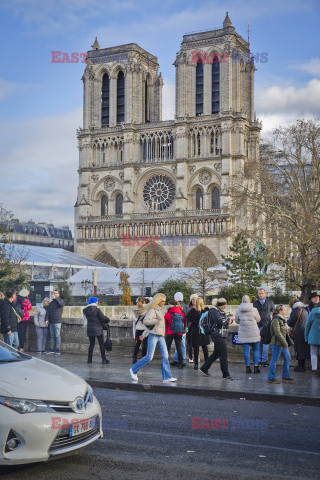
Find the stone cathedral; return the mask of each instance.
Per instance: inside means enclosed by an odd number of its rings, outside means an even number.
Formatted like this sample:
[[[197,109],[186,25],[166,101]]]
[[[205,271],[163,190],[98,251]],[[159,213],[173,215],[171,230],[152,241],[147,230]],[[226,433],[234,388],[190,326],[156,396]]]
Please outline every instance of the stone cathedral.
[[[259,136],[262,125],[254,118],[254,63],[250,56],[249,43],[237,34],[227,13],[221,29],[184,35],[175,60],[175,114],[173,120],[162,121],[162,90],[163,82],[156,57],[134,43],[101,49],[97,38],[87,56],[87,65],[82,79],[84,84],[83,127],[78,130],[79,152],[79,183],[75,211],[75,237],[77,253],[116,267],[173,267],[214,266],[220,264],[232,240],[232,235],[245,220],[232,213],[228,191],[230,175],[243,170],[246,160],[259,156]]]

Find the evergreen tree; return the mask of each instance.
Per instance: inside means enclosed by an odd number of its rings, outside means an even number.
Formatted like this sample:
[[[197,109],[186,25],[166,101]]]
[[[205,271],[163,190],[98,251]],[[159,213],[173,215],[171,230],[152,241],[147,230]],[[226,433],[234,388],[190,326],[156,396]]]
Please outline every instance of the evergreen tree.
[[[229,256],[222,258],[226,261],[222,264],[231,272],[231,283],[237,295],[246,294],[255,294],[258,287],[261,281],[262,276],[258,273],[256,261],[253,254],[250,249],[249,243],[243,234],[239,233],[235,238],[231,247]]]

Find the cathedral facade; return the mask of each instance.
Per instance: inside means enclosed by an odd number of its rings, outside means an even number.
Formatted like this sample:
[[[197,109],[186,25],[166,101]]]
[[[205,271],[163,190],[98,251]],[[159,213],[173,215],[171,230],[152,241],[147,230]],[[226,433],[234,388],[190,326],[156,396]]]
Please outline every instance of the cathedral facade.
[[[254,119],[254,64],[250,57],[249,45],[235,30],[227,14],[221,29],[185,35],[175,59],[175,120],[162,121],[162,81],[157,58],[136,44],[100,49],[97,38],[88,54],[83,80],[84,85],[83,128],[78,130],[79,152],[79,182],[75,213],[75,240],[77,253],[117,267],[185,267],[218,265],[227,253],[234,232],[248,221],[247,217],[238,218],[232,210],[228,190],[231,176],[243,171],[246,160],[258,158],[261,124]]]

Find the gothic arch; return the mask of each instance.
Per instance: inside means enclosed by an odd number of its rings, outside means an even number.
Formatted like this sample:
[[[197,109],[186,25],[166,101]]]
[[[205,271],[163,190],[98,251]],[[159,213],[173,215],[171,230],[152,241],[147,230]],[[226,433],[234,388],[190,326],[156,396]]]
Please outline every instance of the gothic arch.
[[[94,260],[105,264],[111,266],[118,268],[119,268],[119,265],[115,258],[110,254],[107,250],[103,249],[94,257]]]
[[[196,267],[207,268],[212,267],[218,265],[218,261],[215,255],[209,248],[202,244],[200,244],[191,251],[187,257],[185,263],[185,267]]]
[[[131,263],[130,268],[169,268],[173,267],[172,261],[167,253],[160,245],[150,242],[140,248],[135,254],[133,258]]]

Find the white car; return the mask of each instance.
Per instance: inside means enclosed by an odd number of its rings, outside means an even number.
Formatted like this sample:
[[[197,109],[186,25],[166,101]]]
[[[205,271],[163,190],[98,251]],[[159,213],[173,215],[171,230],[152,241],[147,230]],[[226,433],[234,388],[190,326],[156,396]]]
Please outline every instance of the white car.
[[[39,462],[73,453],[102,437],[102,421],[100,404],[93,394],[91,387],[80,377],[62,368],[20,352],[0,341],[0,465],[9,465]]]

